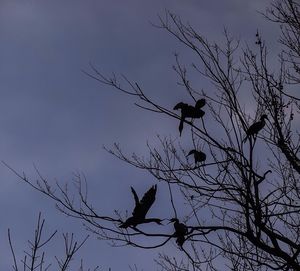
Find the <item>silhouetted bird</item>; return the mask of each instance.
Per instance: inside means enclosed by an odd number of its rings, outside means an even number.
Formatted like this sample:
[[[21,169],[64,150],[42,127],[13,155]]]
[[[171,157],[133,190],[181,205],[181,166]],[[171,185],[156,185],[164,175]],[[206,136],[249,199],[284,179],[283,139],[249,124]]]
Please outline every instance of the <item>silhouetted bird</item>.
[[[268,118],[267,115],[263,114],[260,119],[260,121],[254,123],[248,128],[246,132],[246,136],[243,141],[244,143],[249,137],[257,135],[264,127],[266,123],[265,120],[266,119]]]
[[[188,228],[185,224],[181,223],[178,222],[180,221],[176,218],[172,218],[169,223],[174,222],[174,230],[175,228],[174,237],[178,238],[176,240],[177,245],[178,245],[181,249],[186,239],[185,238],[185,237],[188,233]]]
[[[188,156],[192,154],[194,155],[195,164],[197,164],[199,162],[204,162],[206,159],[206,154],[204,152],[195,150],[196,149],[194,149],[190,151],[187,156]]]
[[[185,103],[181,102],[175,105],[173,109],[176,110],[180,109],[181,111],[181,117],[179,127],[180,137],[182,132],[183,128],[183,125],[185,118],[193,118],[191,119],[197,118],[201,118],[203,117],[205,113],[204,111],[199,108],[201,108],[206,104],[206,100],[205,99],[201,99],[196,102],[195,106],[192,106]]]
[[[132,213],[132,216],[130,217],[123,223],[118,227],[122,228],[126,228],[130,226],[136,227],[137,225],[145,223],[156,222],[157,224],[161,224],[162,219],[154,218],[149,218],[147,219],[145,218],[147,213],[154,202],[157,189],[157,185],[154,185],[146,192],[141,200],[140,201],[133,187],[131,187],[131,190],[133,194],[135,201],[135,207]]]

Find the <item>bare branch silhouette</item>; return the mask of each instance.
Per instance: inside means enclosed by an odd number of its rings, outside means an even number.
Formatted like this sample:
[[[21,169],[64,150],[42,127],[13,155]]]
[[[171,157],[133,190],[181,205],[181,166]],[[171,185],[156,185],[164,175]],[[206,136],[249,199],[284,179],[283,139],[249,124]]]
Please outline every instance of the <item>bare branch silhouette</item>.
[[[66,215],[80,220],[89,231],[100,239],[109,240],[114,247],[126,245],[146,249],[158,248],[174,240],[187,262],[161,254],[157,262],[163,270],[219,270],[220,263],[229,270],[300,270],[300,187],[299,183],[300,167],[300,139],[297,125],[300,115],[300,97],[292,88],[300,85],[300,4],[293,0],[274,1],[264,16],[282,28],[280,43],[283,47],[278,59],[278,67],[271,66],[267,48],[267,42],[259,31],[253,32],[253,44],[241,47],[239,40],[232,38],[228,31],[224,29],[224,45],[209,41],[187,22],[183,22],[179,16],[167,11],[164,16],[159,16],[156,27],[167,32],[194,54],[194,61],[188,70],[176,53],[173,69],[178,76],[185,95],[173,108],[157,102],[147,94],[142,85],[124,75],[105,76],[92,63],[89,70],[83,73],[105,85],[132,97],[138,107],[161,115],[179,122],[179,133],[190,139],[190,148],[182,147],[178,133],[174,128],[173,134],[177,137],[157,137],[159,146],[154,147],[147,143],[149,154],[147,158],[134,154],[128,154],[116,143],[107,151],[119,159],[152,175],[157,183],[146,192],[141,200],[132,187],[135,206],[131,216],[119,210],[111,210],[111,214],[104,214],[94,206],[88,196],[88,184],[83,174],[74,174],[73,187],[48,181],[35,167],[38,180],[34,181],[4,162],[2,163],[23,181],[55,202],[58,209]],[[145,217],[155,200],[155,192],[161,186],[167,186],[169,193],[169,205],[163,207],[171,213],[169,217],[150,219]],[[206,91],[200,86],[193,86],[188,77],[192,70],[215,90]],[[164,219],[173,222],[174,228],[159,225]],[[74,244],[71,237],[70,252],[80,247]],[[248,101],[247,107],[243,100],[246,96]],[[146,222],[155,222],[146,227]],[[190,154],[194,156],[194,160],[189,159]]]

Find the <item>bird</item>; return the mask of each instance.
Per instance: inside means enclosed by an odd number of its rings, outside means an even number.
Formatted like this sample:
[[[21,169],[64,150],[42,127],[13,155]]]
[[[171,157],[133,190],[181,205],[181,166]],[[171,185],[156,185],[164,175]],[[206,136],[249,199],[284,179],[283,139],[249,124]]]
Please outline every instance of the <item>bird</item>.
[[[263,114],[260,118],[260,120],[259,121],[254,123],[248,128],[246,132],[246,136],[243,140],[243,142],[247,142],[245,141],[252,136],[254,136],[258,134],[264,127],[266,123],[265,119],[269,119],[268,118],[266,114]]]
[[[193,154],[194,156],[195,164],[197,164],[199,162],[204,162],[206,159],[206,154],[204,152],[195,150],[196,149],[194,149],[190,151],[187,156],[188,158],[188,156]]]
[[[188,233],[188,228],[185,224],[178,222],[180,221],[176,218],[172,218],[171,220],[170,218],[170,223],[173,222],[174,227],[175,231],[173,235],[173,236],[177,238],[176,241],[177,244],[181,249],[186,239],[185,237]]]
[[[147,219],[145,218],[147,213],[154,202],[157,189],[157,185],[154,185],[144,194],[142,199],[140,201],[139,199],[136,192],[133,187],[131,187],[131,191],[134,197],[135,203],[135,207],[132,213],[132,216],[130,217],[124,222],[119,225],[120,228],[127,228],[130,226],[135,227],[140,224],[154,222],[161,225],[162,220],[157,218],[149,218]]]
[[[180,137],[183,129],[183,124],[186,118],[191,118],[193,119],[198,118],[202,118],[205,114],[205,113],[201,108],[206,104],[206,100],[202,98],[203,99],[199,99],[195,104],[195,106],[190,105],[186,103],[181,102],[175,105],[173,109],[176,110],[181,110],[181,115],[179,127]]]

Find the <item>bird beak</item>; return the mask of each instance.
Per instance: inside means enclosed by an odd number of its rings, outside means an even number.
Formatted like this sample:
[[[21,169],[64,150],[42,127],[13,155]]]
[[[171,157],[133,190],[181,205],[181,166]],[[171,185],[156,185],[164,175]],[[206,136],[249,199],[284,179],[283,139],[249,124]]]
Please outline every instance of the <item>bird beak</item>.
[[[160,223],[158,224],[163,225],[165,224],[161,223],[167,219],[162,219]]]
[[[172,223],[173,222],[172,219],[165,219],[169,221],[169,223],[167,223],[167,225]]]

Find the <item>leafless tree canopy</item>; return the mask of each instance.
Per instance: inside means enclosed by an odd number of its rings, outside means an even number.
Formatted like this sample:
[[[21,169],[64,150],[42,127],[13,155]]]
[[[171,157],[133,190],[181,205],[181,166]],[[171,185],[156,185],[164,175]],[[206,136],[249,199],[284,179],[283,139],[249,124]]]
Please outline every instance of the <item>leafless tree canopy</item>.
[[[16,250],[13,244],[11,233],[11,229],[8,229],[8,237],[9,243],[13,258],[13,263],[12,267],[14,271],[35,271],[33,270],[47,271],[54,270],[65,271],[69,270],[72,266],[71,262],[75,257],[78,251],[84,244],[88,238],[88,235],[83,241],[79,242],[75,240],[74,234],[69,234],[67,233],[63,234],[64,248],[64,255],[61,257],[55,256],[55,264],[47,257],[47,253],[46,248],[52,240],[57,234],[57,230],[48,236],[45,236],[45,219],[42,219],[40,212],[39,214],[37,224],[34,231],[34,236],[32,240],[28,240],[28,249],[24,250],[24,257],[21,259],[17,259]],[[82,259],[78,271],[96,271],[99,267],[92,269],[85,269]]]
[[[169,12],[160,17],[157,26],[168,33],[194,53],[194,61],[191,68],[203,78],[210,81],[213,91],[199,90],[190,83],[188,70],[176,54],[174,69],[180,80],[185,91],[183,100],[189,100],[192,107],[199,99],[205,99],[206,103],[202,108],[206,115],[182,117],[182,106],[177,107],[178,111],[153,101],[144,91],[142,85],[123,76],[115,76],[107,77],[91,64],[91,70],[86,72],[89,76],[101,82],[137,99],[137,106],[172,118],[183,124],[182,133],[189,136],[195,151],[206,153],[206,157],[194,161],[186,156],[190,150],[182,149],[179,139],[157,137],[162,145],[159,149],[149,146],[149,159],[144,159],[137,156],[124,154],[121,147],[117,143],[108,151],[120,159],[136,167],[146,170],[159,181],[158,187],[164,185],[168,186],[172,216],[160,219],[169,219],[173,217],[174,231],[169,233],[163,226],[151,223],[152,231],[145,231],[143,225],[132,225],[125,229],[119,226],[131,215],[126,216],[118,211],[103,215],[92,203],[88,197],[86,179],[81,175],[75,175],[74,184],[77,190],[77,201],[68,187],[60,184],[53,185],[38,172],[38,182],[32,181],[25,176],[14,171],[23,180],[39,191],[52,198],[63,213],[83,221],[86,228],[101,239],[110,240],[113,245],[128,245],[148,249],[160,247],[177,238],[178,247],[187,257],[187,262],[182,262],[166,255],[161,255],[157,262],[163,270],[300,270],[300,186],[298,182],[300,172],[298,119],[300,107],[298,90],[300,79],[300,3],[296,0],[284,0],[275,2],[263,15],[281,29],[281,36],[279,40],[282,50],[278,57],[270,57],[267,48],[267,42],[260,32],[253,33],[253,44],[242,45],[225,30],[224,35],[225,39],[224,44],[220,45],[209,41],[178,16]],[[185,220],[176,214],[182,206],[176,206],[173,200],[174,190],[179,190],[184,201],[188,204],[189,208],[185,208]],[[246,96],[252,107],[247,107],[242,101]],[[179,136],[179,131],[174,129],[174,138]],[[209,117],[212,121],[208,124],[205,120]]]

